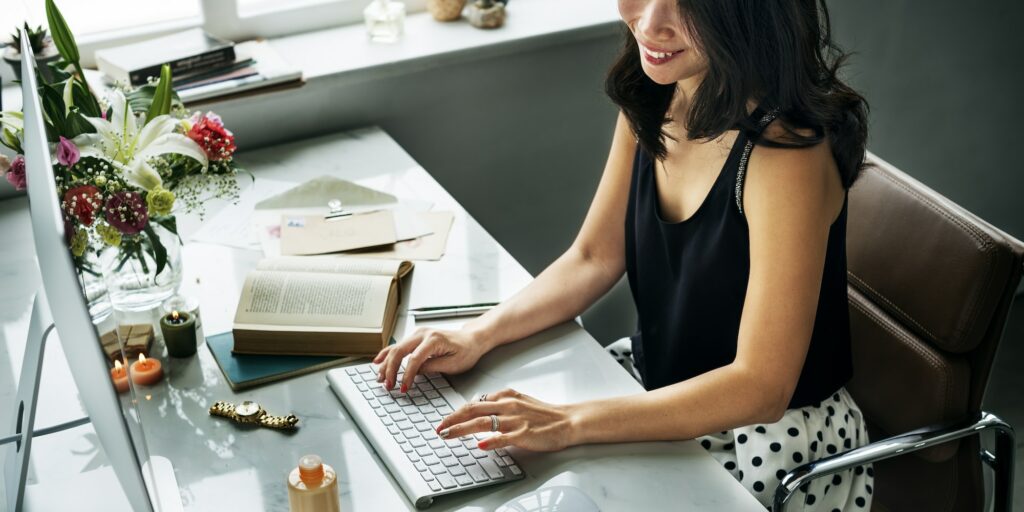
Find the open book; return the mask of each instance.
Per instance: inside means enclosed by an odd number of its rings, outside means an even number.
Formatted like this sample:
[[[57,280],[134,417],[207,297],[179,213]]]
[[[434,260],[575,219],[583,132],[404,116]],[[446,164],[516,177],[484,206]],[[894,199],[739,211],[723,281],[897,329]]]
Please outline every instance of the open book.
[[[285,257],[262,260],[246,278],[234,322],[234,352],[244,354],[342,355],[374,355],[388,344],[395,325],[400,292],[399,280],[412,269],[413,264],[407,261],[364,259],[335,256]]]

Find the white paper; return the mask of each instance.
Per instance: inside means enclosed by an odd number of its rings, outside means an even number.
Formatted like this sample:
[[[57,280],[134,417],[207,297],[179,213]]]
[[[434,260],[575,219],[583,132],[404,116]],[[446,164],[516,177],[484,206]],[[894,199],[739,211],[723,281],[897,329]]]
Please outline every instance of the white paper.
[[[255,182],[245,182],[241,187],[240,197],[237,204],[230,204],[213,216],[206,220],[189,240],[252,250],[260,250],[260,241],[253,223],[255,208],[256,203],[272,195],[283,188],[295,186],[293,182],[279,180],[256,178]]]

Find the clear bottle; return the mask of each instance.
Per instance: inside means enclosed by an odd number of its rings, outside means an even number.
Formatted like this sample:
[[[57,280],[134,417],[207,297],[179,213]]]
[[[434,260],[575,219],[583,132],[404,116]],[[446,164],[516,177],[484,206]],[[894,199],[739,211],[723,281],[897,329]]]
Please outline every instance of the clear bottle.
[[[388,43],[393,43],[398,41],[403,33],[405,13],[405,5],[402,1],[386,0],[374,0],[364,10],[364,16],[369,37],[373,42]]]
[[[318,455],[305,455],[299,459],[298,466],[288,475],[288,491],[290,508],[291,512],[340,512],[340,504],[336,472],[331,466],[324,464]]]

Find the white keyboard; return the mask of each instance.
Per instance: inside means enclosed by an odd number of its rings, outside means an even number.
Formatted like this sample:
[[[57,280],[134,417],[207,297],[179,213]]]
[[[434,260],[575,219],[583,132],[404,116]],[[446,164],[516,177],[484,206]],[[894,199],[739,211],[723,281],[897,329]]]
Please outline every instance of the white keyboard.
[[[455,492],[523,478],[523,471],[506,450],[481,451],[477,447],[478,440],[490,437],[490,433],[445,440],[436,435],[435,429],[443,417],[466,402],[450,385],[445,377],[435,373],[416,376],[407,393],[401,393],[397,388],[387,392],[377,380],[376,366],[371,363],[330,370],[327,377],[331,387],[413,504],[418,508],[430,507],[434,497]],[[396,381],[401,383],[405,366]]]

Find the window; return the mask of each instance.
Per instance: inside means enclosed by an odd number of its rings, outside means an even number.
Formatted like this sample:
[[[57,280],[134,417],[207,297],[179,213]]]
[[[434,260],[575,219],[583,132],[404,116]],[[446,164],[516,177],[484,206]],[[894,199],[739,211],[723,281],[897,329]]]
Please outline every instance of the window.
[[[68,0],[58,1],[58,5],[68,24],[79,40],[87,40],[99,34],[125,30],[132,30],[148,26],[191,20],[198,21],[200,17],[199,0],[92,0],[86,1]],[[11,21],[11,27],[0,27],[6,35],[26,21],[33,27],[47,25],[44,2],[35,0],[5,0],[4,19]],[[14,9],[8,11],[6,6],[12,4]]]

